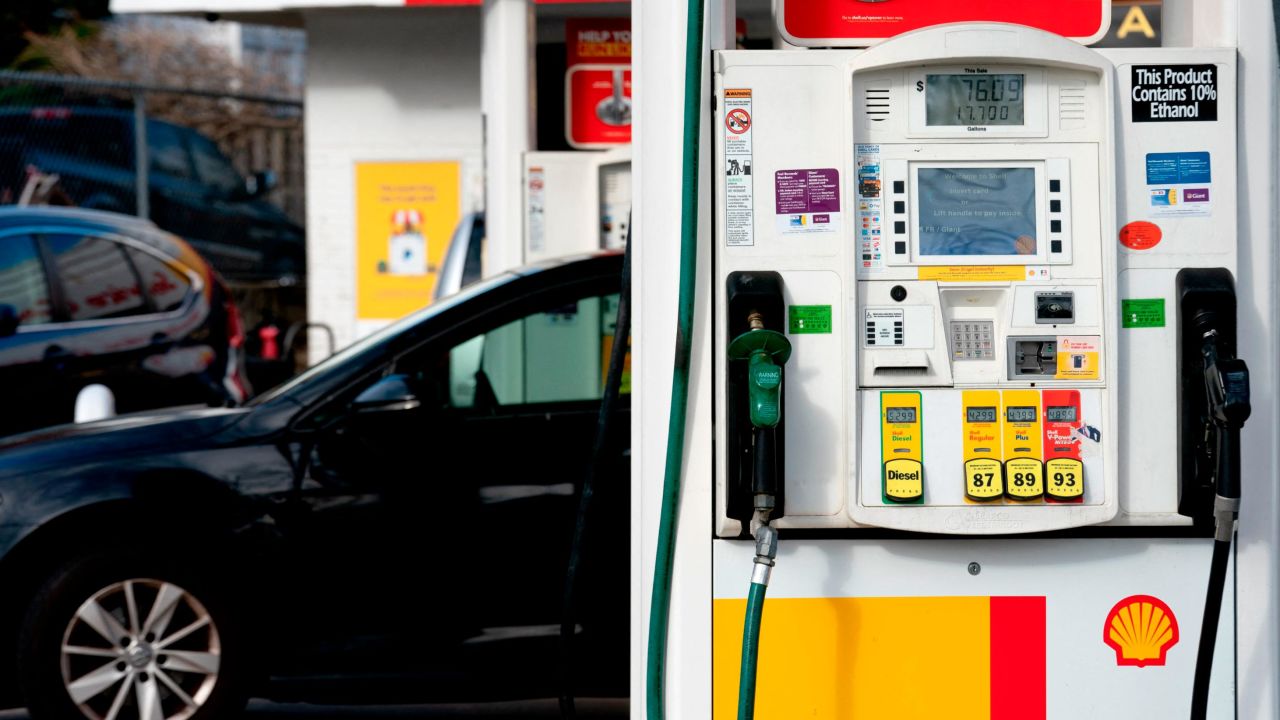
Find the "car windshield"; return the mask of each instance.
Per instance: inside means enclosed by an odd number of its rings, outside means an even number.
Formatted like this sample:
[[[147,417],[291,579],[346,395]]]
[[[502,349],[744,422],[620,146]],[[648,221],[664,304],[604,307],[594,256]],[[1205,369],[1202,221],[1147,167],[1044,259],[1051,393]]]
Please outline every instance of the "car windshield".
[[[455,294],[438,300],[426,307],[400,319],[344,348],[285,383],[262,394],[250,401],[248,405],[260,405],[289,394],[296,388],[306,385],[314,378],[330,371],[361,355],[366,351],[440,313],[457,306],[506,283],[518,277],[515,273],[504,273],[467,287]]]

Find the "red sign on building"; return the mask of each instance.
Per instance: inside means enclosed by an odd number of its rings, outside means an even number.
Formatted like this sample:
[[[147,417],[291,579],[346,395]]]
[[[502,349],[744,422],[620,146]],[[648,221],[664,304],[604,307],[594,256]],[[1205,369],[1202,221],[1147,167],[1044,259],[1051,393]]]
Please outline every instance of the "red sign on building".
[[[566,136],[570,145],[576,148],[602,148],[631,143],[632,102],[630,21],[625,18],[611,19],[574,19],[567,22],[568,67],[566,73]]]
[[[780,32],[792,44],[807,46],[866,46],[905,32],[937,24],[959,22],[1007,22],[1035,27],[1088,44],[1105,36],[1111,20],[1109,0],[1030,0],[1023,2],[1004,0],[857,0],[780,0],[781,6],[777,14]]]

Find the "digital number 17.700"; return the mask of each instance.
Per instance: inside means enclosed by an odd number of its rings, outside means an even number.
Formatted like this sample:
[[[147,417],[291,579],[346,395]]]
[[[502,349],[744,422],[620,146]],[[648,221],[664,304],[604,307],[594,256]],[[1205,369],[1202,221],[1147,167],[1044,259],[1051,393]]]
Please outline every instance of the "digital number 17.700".
[[[1010,105],[962,105],[957,108],[957,123],[972,125],[998,120],[1009,120]]]

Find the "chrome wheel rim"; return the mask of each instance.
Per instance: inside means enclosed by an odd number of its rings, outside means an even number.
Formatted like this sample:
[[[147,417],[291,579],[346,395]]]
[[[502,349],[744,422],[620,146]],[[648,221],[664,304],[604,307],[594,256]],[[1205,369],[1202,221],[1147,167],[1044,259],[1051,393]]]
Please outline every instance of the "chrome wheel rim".
[[[191,717],[207,702],[218,679],[222,650],[219,634],[210,614],[195,596],[176,584],[153,579],[130,579],[101,589],[79,607],[63,635],[61,650],[61,665],[64,690],[85,717],[94,720],[181,720]]]

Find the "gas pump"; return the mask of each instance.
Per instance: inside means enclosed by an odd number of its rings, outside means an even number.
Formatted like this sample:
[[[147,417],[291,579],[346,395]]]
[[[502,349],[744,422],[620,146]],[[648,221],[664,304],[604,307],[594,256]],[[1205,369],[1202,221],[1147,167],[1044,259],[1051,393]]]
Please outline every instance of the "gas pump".
[[[1228,49],[1093,50],[1047,31],[999,23],[956,23],[902,33],[865,50],[723,51],[713,54],[715,235],[712,255],[714,388],[713,717],[937,718],[1136,717],[1230,716],[1233,658],[1220,638],[1235,633],[1226,578],[1239,493],[1239,429],[1249,414],[1248,370],[1235,355],[1235,53]],[[1187,641],[1203,618],[1198,654]]]
[[[622,250],[625,245],[631,206],[631,152],[629,146],[603,151],[543,151],[526,153],[524,159],[524,195],[526,215],[524,225],[524,262],[528,264],[547,259],[608,249]],[[596,212],[585,211],[595,207]]]

